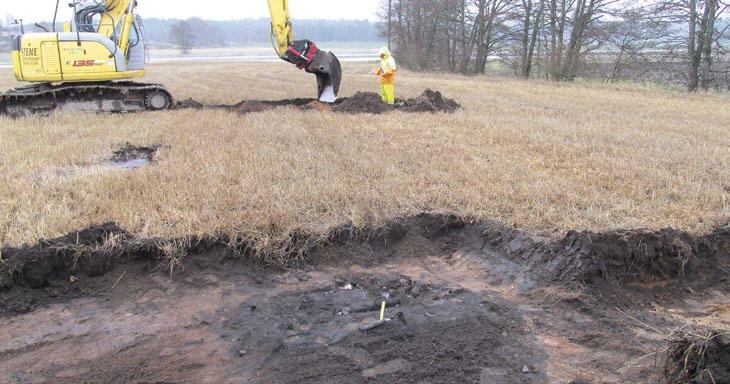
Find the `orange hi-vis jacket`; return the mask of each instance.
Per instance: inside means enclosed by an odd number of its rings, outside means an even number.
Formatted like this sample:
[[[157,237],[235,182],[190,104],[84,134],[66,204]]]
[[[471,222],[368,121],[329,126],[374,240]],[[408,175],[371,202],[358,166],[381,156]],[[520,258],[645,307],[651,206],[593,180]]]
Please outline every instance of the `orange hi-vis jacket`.
[[[380,67],[377,72],[382,84],[392,85],[395,81],[395,76],[397,69],[396,63],[394,58],[388,52],[386,56],[381,58]]]

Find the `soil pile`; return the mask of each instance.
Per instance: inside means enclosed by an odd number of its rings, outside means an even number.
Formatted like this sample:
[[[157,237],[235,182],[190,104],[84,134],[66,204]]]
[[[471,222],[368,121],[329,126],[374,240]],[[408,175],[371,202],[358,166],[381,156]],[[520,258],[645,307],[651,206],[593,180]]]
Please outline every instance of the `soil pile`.
[[[394,107],[383,103],[380,95],[372,92],[358,92],[352,97],[343,99],[340,104],[335,106],[332,110],[336,112],[345,113],[363,113],[380,114],[395,110],[399,110],[411,113],[435,113],[439,112],[452,113],[461,107],[455,100],[446,98],[438,91],[427,90],[417,97],[398,102]]]
[[[702,334],[698,334],[685,331],[676,336],[670,343],[665,364],[665,384],[705,384],[730,383],[730,331],[712,331]]]
[[[336,112],[343,113],[354,114],[361,113],[380,114],[394,110],[395,108],[382,102],[381,96],[372,92],[357,92],[354,96],[344,99],[340,104],[335,106],[332,110]]]
[[[438,91],[427,90],[415,98],[406,100],[404,104],[399,109],[407,112],[411,112],[415,113],[420,112],[431,112],[433,113],[438,112],[453,113],[461,107],[455,100],[446,98]]]

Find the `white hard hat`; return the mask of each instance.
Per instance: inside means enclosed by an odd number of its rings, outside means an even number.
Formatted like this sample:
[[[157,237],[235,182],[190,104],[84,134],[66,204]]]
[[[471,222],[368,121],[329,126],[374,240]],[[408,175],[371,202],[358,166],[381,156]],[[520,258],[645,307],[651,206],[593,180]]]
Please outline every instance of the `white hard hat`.
[[[383,47],[380,49],[379,56],[390,56],[391,54],[388,48],[387,47]]]

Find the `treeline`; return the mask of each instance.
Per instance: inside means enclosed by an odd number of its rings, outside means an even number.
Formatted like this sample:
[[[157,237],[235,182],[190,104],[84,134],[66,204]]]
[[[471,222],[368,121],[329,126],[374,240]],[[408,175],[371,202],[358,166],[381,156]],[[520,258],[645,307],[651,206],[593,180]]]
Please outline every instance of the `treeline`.
[[[193,47],[202,47],[244,45],[254,43],[268,43],[270,39],[270,20],[266,18],[230,21],[215,21],[192,18],[184,21],[189,27],[193,37]],[[296,20],[295,31],[297,37],[306,38],[316,41],[380,41],[379,33],[376,24],[365,20]],[[151,18],[153,19],[144,19],[145,32],[148,40],[152,43],[174,43],[170,37],[173,26],[180,24],[181,20]]]
[[[184,20],[151,18],[142,20],[147,41],[154,45],[174,45],[179,46],[181,38],[186,42],[186,49],[205,47],[237,46],[251,44],[268,44],[270,40],[270,20],[266,18],[230,21],[214,21],[195,18]],[[296,36],[322,42],[335,41],[353,42],[374,41],[381,41],[376,23],[365,20],[296,20],[295,30]],[[18,27],[11,28],[0,20],[0,52],[10,51],[10,38],[11,30],[16,31]],[[37,31],[35,26],[26,26],[27,32]],[[181,27],[184,35],[180,37]]]
[[[579,77],[612,81],[633,80],[683,84],[690,90],[717,88],[730,89],[730,69],[727,52],[730,33],[727,20],[728,0],[664,0],[638,1],[610,0],[383,0],[383,37],[391,40],[399,59],[404,65],[417,70],[443,70],[468,74],[480,74],[506,67],[513,73],[524,78],[538,77],[561,81],[572,81]]]
[[[11,28],[0,20],[0,52],[8,52],[12,50],[10,37],[11,35]]]

